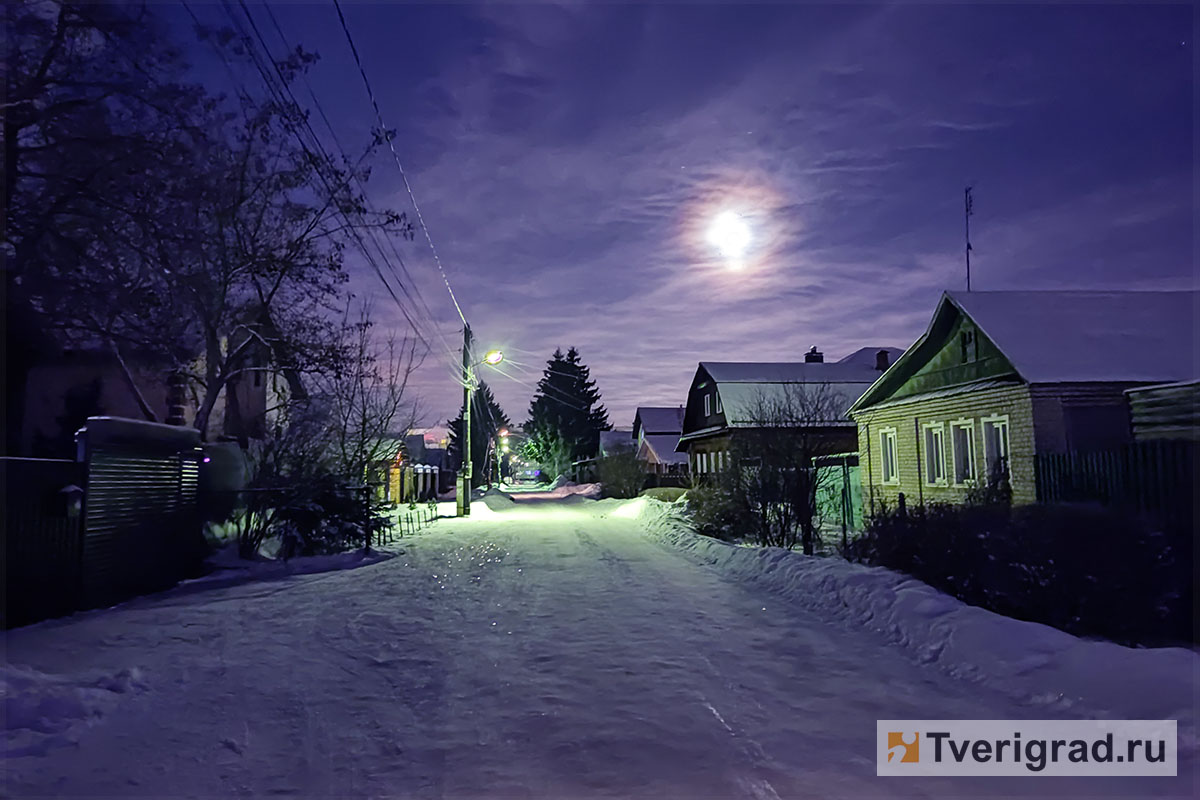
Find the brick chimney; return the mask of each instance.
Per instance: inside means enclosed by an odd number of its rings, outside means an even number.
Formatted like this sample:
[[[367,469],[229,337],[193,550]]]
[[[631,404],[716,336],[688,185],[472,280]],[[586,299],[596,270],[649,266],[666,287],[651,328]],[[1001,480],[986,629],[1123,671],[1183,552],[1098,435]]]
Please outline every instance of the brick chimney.
[[[816,346],[813,346],[805,355],[804,359],[805,363],[823,363],[823,353],[817,350]]]
[[[881,372],[886,370],[889,366],[889,354],[887,350],[879,350],[876,354],[875,368]]]

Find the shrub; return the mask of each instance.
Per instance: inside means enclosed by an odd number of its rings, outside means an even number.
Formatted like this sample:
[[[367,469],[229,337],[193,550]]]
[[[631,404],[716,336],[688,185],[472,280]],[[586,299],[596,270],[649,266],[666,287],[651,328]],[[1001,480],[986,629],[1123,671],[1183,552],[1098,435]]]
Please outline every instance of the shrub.
[[[687,493],[686,489],[678,487],[656,487],[647,489],[641,492],[641,496],[645,496],[662,502],[673,503],[679,500],[683,495]]]
[[[323,474],[276,504],[275,519],[281,544],[280,555],[285,559],[300,556],[332,554],[358,546],[368,547],[372,538],[390,522],[384,512],[382,503],[374,499],[371,492],[359,487],[347,488],[332,474]]]
[[[631,498],[638,496],[646,480],[646,475],[642,464],[632,450],[616,453],[600,458],[597,465],[598,478],[603,486],[604,497]]]
[[[1009,507],[1000,502],[958,507],[936,504],[910,509],[885,509],[870,521],[864,535],[848,545],[845,555],[850,559],[903,571],[964,601],[1012,617],[1044,623],[1078,635],[1096,635],[1125,643],[1160,644],[1191,639],[1192,576],[1190,531],[1171,532],[1131,514],[1093,506],[1068,505]]]
[[[730,494],[722,487],[708,483],[698,482],[687,491],[687,510],[696,533],[727,541],[736,541],[746,534],[746,512],[734,503]]]

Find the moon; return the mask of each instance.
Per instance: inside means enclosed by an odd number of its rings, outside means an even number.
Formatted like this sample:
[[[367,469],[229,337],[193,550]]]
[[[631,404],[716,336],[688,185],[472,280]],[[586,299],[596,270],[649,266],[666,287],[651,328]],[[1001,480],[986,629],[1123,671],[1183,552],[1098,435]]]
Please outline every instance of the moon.
[[[720,214],[715,218],[708,231],[707,238],[709,243],[713,246],[727,259],[736,262],[743,256],[751,241],[751,232],[749,227],[738,214],[731,211],[727,211]]]

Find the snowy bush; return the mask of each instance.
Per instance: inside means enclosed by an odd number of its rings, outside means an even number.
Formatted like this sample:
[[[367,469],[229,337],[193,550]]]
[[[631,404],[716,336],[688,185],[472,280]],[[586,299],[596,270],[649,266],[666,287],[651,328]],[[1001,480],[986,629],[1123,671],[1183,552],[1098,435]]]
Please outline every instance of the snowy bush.
[[[1009,508],[1001,502],[981,505],[955,506],[931,504],[910,509],[885,509],[870,521],[864,535],[848,545],[846,555],[852,560],[902,571],[963,600],[1015,618],[1041,622],[1078,635],[1096,635],[1126,643],[1159,644],[1191,639],[1191,542],[1187,531],[1168,532],[1132,515],[1101,508],[1064,505]]]
[[[625,451],[616,453],[600,458],[597,465],[598,479],[603,486],[604,496],[625,499],[637,497],[645,483],[646,475],[642,463],[633,451]]]

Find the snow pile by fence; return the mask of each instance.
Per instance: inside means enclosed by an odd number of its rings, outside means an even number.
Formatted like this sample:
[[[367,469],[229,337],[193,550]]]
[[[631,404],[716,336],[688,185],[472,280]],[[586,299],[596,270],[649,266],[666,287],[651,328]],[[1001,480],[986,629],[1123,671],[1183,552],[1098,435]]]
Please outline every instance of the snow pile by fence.
[[[1114,718],[1179,720],[1180,748],[1195,750],[1198,744],[1193,704],[1200,668],[1200,655],[1183,648],[1134,649],[1103,641],[1085,640],[1042,624],[1012,619],[962,602],[912,578],[884,568],[863,566],[834,557],[812,557],[784,549],[737,546],[693,533],[681,515],[681,506],[640,497],[609,513],[639,519],[654,537],[737,579],[779,593],[795,604],[832,620],[875,629],[893,643],[910,650],[919,661],[932,664],[953,675],[982,684],[1038,707],[1067,710],[1078,706],[1081,712]]]
[[[0,665],[0,699],[3,703],[4,735],[2,754],[5,758],[44,754],[51,749],[75,744],[84,730],[112,711],[124,696],[145,691],[147,687],[140,672],[135,668],[89,678],[70,678],[46,674],[28,667]]]

